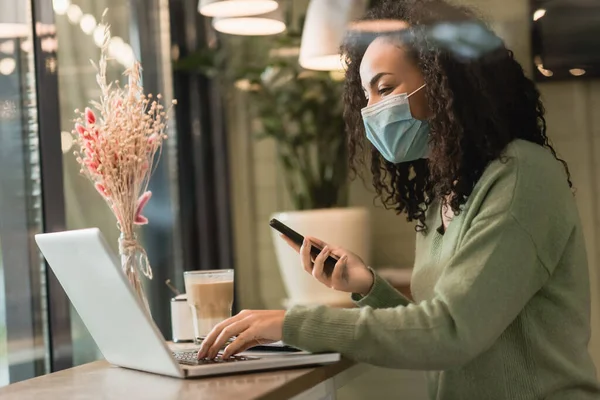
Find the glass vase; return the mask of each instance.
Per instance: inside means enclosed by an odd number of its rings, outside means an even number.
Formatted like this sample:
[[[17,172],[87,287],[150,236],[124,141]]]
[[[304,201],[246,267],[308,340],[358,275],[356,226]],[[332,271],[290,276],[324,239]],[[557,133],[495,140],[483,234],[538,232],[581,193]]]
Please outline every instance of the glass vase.
[[[140,275],[140,271],[147,271],[149,267],[147,257],[145,251],[137,241],[135,236],[131,239],[126,239],[122,234],[119,240],[119,247],[122,269],[129,283],[133,289],[137,297],[149,314],[151,314],[149,304],[142,285]]]

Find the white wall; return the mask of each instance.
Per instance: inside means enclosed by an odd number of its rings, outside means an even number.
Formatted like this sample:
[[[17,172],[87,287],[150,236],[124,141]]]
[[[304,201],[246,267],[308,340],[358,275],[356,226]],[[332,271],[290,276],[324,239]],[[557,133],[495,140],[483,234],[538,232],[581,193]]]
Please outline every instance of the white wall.
[[[592,290],[592,338],[590,344],[590,350],[597,366],[600,366],[600,283],[598,259],[598,244],[600,224],[598,208],[600,205],[598,163],[600,159],[600,116],[596,111],[600,105],[600,82],[569,82],[546,84],[540,86],[548,113],[547,118],[550,136],[557,150],[569,165],[576,190],[576,197],[585,236],[590,270],[590,283]]]

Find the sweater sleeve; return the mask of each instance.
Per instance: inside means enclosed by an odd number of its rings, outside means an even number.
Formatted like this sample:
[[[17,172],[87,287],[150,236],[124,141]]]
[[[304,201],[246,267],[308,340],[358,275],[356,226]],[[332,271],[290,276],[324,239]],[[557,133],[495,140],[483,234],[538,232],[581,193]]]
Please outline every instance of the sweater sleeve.
[[[382,278],[373,270],[369,268],[374,277],[374,283],[369,293],[364,296],[356,293],[352,294],[352,299],[358,307],[386,308],[390,308],[402,305],[403,306],[410,304],[410,300],[403,295],[398,291],[388,282]]]

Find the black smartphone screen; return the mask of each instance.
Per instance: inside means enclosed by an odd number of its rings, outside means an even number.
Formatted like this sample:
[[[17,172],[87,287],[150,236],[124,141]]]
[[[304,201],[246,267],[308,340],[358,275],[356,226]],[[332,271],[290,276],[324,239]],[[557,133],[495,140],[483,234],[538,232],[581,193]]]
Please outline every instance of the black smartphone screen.
[[[271,219],[270,226],[278,231],[290,239],[299,246],[301,246],[304,240],[303,236],[278,220],[276,219]],[[330,277],[338,260],[335,256],[331,255],[325,260],[324,267],[324,273]],[[313,260],[317,257],[322,249],[315,244],[311,242],[311,256]]]

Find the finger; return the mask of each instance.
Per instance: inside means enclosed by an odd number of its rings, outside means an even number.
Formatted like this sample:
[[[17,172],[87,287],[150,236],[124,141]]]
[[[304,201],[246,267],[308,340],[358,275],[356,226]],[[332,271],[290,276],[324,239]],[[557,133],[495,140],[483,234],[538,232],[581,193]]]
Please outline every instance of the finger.
[[[319,239],[309,236],[307,236],[306,239],[309,240],[312,244],[320,249],[327,247],[331,250],[331,252],[330,256],[339,260],[343,255],[347,253],[343,248],[325,242]]]
[[[345,255],[348,253],[343,249],[341,248],[335,248],[330,245],[328,245],[331,250],[331,256],[336,259],[339,260]]]
[[[223,329],[219,336],[211,347],[208,352],[208,359],[214,359],[218,354],[218,353],[225,344],[230,339],[234,336],[239,336],[250,327],[250,322],[247,318],[240,321],[235,322],[227,327]],[[239,337],[234,340],[234,341],[239,339]]]
[[[235,316],[223,321],[214,327],[212,331],[205,337],[198,352],[198,358],[201,359],[206,357],[209,349],[210,349],[221,333],[223,329],[241,319],[247,317],[248,311],[244,310]]]
[[[315,259],[312,273],[314,277],[318,280],[323,283],[328,284],[327,280],[324,273],[324,263],[327,258],[331,252],[330,248],[326,245],[323,249]]]
[[[229,325],[234,322],[232,319],[228,319],[215,326],[207,336],[203,340],[197,355],[198,359],[206,358],[210,349],[223,330]]]
[[[317,238],[310,236],[306,236],[306,239],[310,241],[312,243],[316,245],[320,248],[322,249],[326,246],[329,246],[330,248],[333,246],[327,245],[329,244]]]
[[[310,242],[306,239],[305,239],[302,246],[300,250],[301,260],[302,265],[305,271],[306,271],[311,274],[312,274],[313,267],[313,263],[311,257],[310,250],[311,252],[311,246]]]
[[[259,344],[260,344],[259,340],[255,337],[246,331],[241,335],[237,338],[225,348],[222,358],[227,359],[234,355],[244,351]]]
[[[336,289],[340,287],[345,283],[345,279],[344,279],[347,275],[346,271],[347,269],[347,262],[348,256],[344,255],[336,264],[333,271],[331,278],[332,288]]]
[[[286,236],[282,234],[280,234],[280,237],[291,247],[296,251],[299,252],[301,247]]]

